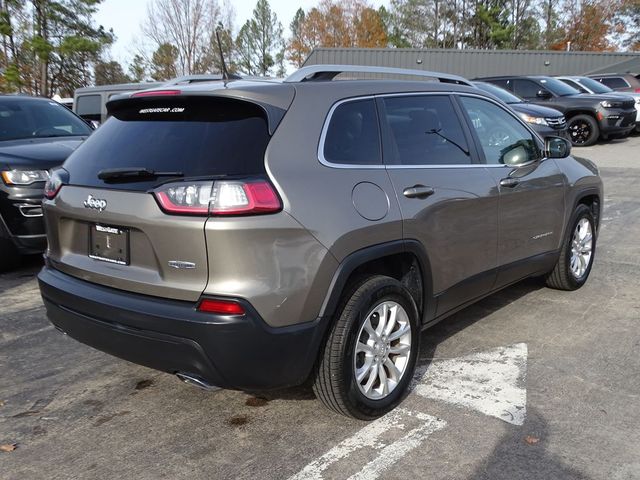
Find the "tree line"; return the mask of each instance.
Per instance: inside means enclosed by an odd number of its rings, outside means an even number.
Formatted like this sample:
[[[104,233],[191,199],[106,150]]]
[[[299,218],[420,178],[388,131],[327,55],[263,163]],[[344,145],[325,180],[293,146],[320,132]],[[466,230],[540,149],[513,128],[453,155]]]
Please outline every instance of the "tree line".
[[[113,31],[95,25],[94,17],[101,0],[0,0],[0,92],[21,92],[46,96],[54,94],[69,95],[80,86],[168,79],[183,75],[219,72],[222,68],[217,37],[229,72],[263,76],[283,76],[288,66],[299,67],[315,47],[502,49],[539,49],[592,51],[615,50],[640,50],[640,0],[391,0],[389,7],[374,8],[367,0],[320,0],[316,6],[306,10],[299,8],[285,28],[267,0],[257,0],[252,16],[241,25],[235,25],[235,12],[229,0],[150,0],[141,29],[142,38],[129,65],[125,66],[110,58],[109,48],[115,40]]]

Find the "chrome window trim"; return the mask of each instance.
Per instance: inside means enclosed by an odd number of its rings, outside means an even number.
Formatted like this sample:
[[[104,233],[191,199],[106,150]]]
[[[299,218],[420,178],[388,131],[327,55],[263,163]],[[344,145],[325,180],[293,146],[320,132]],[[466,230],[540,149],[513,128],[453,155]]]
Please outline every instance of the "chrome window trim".
[[[352,97],[343,99],[333,104],[327,115],[321,133],[317,154],[319,162],[325,166],[332,168],[343,169],[384,169],[385,167],[382,157],[382,149],[380,153],[381,164],[344,164],[334,163],[327,160],[324,155],[324,150],[325,142],[329,126],[334,113],[337,108],[345,103],[366,100],[375,100],[375,95],[366,95],[368,96]],[[379,133],[379,138],[381,139],[380,131]]]
[[[328,161],[324,156],[324,146],[329,125],[335,110],[342,104],[355,101],[392,97],[417,96],[444,95],[465,96],[478,98],[494,104],[510,115],[530,133],[544,144],[544,140],[527,124],[513,112],[497,101],[487,96],[470,92],[437,91],[435,92],[408,92],[390,93],[352,97],[340,100],[333,104],[328,113],[323,125],[319,142],[317,154],[319,162],[326,167],[340,169],[414,169],[418,168],[423,169],[496,168],[509,168],[511,169],[529,165],[536,161],[540,161],[545,159],[544,154],[540,160],[533,160],[522,165],[514,166],[499,164],[440,164],[434,165],[430,164],[412,165],[385,165],[382,157],[382,164],[373,164],[369,165],[363,164],[339,164]]]

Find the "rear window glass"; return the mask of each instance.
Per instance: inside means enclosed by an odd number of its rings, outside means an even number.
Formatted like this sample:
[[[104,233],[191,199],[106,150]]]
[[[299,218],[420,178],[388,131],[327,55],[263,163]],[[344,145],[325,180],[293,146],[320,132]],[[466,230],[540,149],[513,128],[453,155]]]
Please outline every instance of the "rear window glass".
[[[623,78],[619,77],[611,77],[609,78],[602,78],[600,81],[605,85],[612,89],[629,88],[629,85]]]
[[[76,100],[76,113],[82,117],[89,120],[100,121],[101,119],[101,95],[84,95],[82,96],[78,96]]]
[[[164,178],[146,179],[138,178],[131,182],[107,184],[98,178],[98,173],[103,169],[126,168],[143,168],[161,172],[182,172],[185,177],[208,177],[224,175],[246,176],[265,173],[264,153],[270,138],[266,116],[261,107],[244,101],[217,98],[189,97],[177,97],[164,100],[143,98],[134,100],[117,101],[110,110],[111,116],[67,161],[64,166],[70,172],[70,182],[76,185],[97,186],[138,190],[149,188]]]
[[[378,165],[382,163],[381,159],[380,138],[377,114],[375,105],[372,99],[349,101],[338,106],[333,113],[326,134],[323,152],[326,161],[337,164],[354,165]]]

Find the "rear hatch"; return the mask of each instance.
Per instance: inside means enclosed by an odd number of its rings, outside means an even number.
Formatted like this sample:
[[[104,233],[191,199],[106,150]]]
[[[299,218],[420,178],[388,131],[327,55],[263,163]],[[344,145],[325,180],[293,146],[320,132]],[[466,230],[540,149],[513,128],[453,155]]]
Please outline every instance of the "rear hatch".
[[[138,293],[188,301],[196,301],[206,286],[208,276],[207,253],[204,230],[206,220],[211,214],[209,203],[215,194],[211,187],[222,179],[233,188],[235,179],[265,180],[264,152],[270,139],[268,116],[265,109],[255,103],[226,97],[165,94],[167,96],[145,96],[114,102],[110,107],[112,116],[68,159],[58,173],[64,184],[54,198],[44,202],[49,244],[48,257],[52,266],[68,274],[98,284]]]

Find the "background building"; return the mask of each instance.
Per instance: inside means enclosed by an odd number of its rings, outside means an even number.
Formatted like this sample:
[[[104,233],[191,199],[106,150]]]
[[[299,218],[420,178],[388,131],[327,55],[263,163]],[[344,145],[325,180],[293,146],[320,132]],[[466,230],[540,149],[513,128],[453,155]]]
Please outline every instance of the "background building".
[[[315,48],[306,60],[305,65],[329,64],[372,65],[447,72],[470,78],[495,75],[578,75],[597,73],[640,73],[640,53],[585,52],[508,50],[411,49],[410,49]]]

